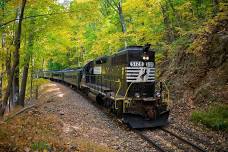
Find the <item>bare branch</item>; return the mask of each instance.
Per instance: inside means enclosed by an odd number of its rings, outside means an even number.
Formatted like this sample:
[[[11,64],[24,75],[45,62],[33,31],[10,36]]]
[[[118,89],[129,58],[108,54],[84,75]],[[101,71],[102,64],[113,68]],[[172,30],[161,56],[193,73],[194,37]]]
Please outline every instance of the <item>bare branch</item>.
[[[104,0],[109,4],[107,5],[111,6],[114,10],[115,11],[118,13],[117,5],[115,8],[115,5],[112,4],[113,0],[112,2],[108,0]]]
[[[49,16],[63,14],[67,14],[75,12],[76,11],[70,11],[68,12],[59,12],[55,13],[43,14],[31,16],[24,17],[23,20],[25,19],[34,18],[46,16]],[[13,22],[17,20],[16,17],[15,19],[8,21],[5,23],[0,24],[0,28],[6,25],[8,25],[8,24]]]

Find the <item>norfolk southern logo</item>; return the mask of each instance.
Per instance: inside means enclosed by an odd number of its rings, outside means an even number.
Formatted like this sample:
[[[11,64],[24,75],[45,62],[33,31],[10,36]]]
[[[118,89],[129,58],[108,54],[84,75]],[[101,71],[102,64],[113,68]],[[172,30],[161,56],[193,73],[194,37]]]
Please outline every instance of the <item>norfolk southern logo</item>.
[[[126,81],[129,82],[139,83],[140,82],[154,82],[155,80],[155,67],[154,62],[149,62],[135,61],[131,61],[130,64],[130,66],[125,68],[126,70]]]

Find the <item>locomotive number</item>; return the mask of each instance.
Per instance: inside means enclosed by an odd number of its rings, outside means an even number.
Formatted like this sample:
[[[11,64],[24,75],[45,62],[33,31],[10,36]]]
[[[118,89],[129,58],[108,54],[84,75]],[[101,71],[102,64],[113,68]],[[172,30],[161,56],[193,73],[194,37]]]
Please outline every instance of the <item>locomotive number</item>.
[[[144,62],[138,61],[131,61],[130,64],[131,67],[143,67],[144,66]]]
[[[154,67],[154,62],[147,62],[146,65],[148,67]]]
[[[139,61],[131,61],[130,64],[131,67],[144,67],[145,63],[146,64],[146,67],[154,67],[154,62],[149,62],[143,63],[145,62]]]

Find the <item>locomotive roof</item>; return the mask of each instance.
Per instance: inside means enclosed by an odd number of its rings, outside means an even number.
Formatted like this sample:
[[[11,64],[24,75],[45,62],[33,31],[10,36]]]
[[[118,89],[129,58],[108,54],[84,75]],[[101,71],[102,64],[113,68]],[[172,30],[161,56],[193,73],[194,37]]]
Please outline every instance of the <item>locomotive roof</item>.
[[[144,46],[128,46],[128,47],[120,49],[116,54],[122,54],[132,52],[136,52],[143,51],[144,50]],[[150,51],[152,50],[151,48]]]
[[[143,46],[129,46],[125,48],[121,48],[119,51],[119,52],[122,51],[128,51],[129,50],[133,51],[138,50],[142,50],[143,48]]]
[[[57,70],[53,70],[43,71],[44,73],[48,72],[57,73],[68,72],[81,71],[82,69],[83,68],[79,68],[75,69],[69,69]]]
[[[105,59],[106,59],[110,56],[105,56],[107,55],[100,57],[99,57],[95,59],[95,61]]]

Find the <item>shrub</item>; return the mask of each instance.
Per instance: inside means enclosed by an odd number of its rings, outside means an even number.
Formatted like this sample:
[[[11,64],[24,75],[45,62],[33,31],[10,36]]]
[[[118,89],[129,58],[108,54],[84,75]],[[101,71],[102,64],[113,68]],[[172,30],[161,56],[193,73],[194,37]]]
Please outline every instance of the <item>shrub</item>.
[[[216,104],[211,106],[206,110],[195,111],[192,113],[191,120],[196,123],[200,123],[206,126],[215,130],[223,130],[228,131],[228,105],[222,104]]]
[[[32,143],[32,144],[31,146],[32,150],[36,151],[35,150],[41,151],[50,149],[50,147],[48,143],[43,141],[40,141]]]

